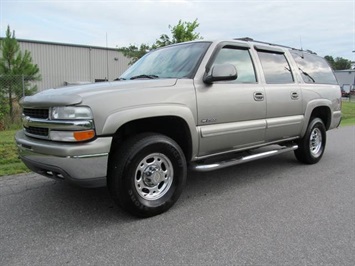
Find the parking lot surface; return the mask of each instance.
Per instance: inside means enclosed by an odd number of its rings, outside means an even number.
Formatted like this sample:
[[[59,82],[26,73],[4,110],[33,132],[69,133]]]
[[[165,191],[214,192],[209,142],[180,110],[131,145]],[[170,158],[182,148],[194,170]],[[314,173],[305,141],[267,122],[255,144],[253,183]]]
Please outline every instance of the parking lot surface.
[[[33,174],[0,177],[0,265],[355,265],[355,127],[343,127],[328,133],[327,147],[323,158],[317,165],[304,165],[297,162],[292,153],[285,154],[209,173],[189,172],[187,185],[177,204],[167,213],[148,219],[137,219],[121,211],[112,201],[106,188],[94,189],[83,189]]]

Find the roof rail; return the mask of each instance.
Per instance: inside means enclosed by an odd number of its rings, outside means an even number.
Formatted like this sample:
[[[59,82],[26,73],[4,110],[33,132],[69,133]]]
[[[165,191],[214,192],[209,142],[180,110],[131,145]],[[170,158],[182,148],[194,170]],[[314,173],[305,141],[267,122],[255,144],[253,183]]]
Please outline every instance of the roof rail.
[[[271,43],[266,42],[262,41],[258,41],[253,39],[253,38],[248,37],[245,37],[241,38],[234,38],[234,40],[239,40],[258,43],[269,45],[272,46],[277,46],[287,48],[294,49],[294,48],[287,46]]]
[[[232,40],[240,40],[242,41],[253,42],[268,45],[273,46],[277,46],[294,50],[305,52],[306,52],[317,55],[316,54],[316,53],[310,50],[306,50],[300,49],[295,48],[283,45],[276,44],[267,42],[254,40],[253,38],[247,37],[244,37],[240,38],[235,38]]]

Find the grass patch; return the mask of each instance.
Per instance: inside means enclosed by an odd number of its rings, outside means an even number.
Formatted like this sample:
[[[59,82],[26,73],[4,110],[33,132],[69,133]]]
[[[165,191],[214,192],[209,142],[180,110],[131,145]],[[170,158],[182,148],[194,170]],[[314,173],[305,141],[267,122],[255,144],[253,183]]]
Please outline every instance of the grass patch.
[[[15,174],[30,172],[30,171],[22,162],[18,157],[17,148],[15,142],[14,137],[16,130],[8,130],[6,131],[0,131],[0,176],[10,175]]]
[[[355,102],[343,101],[342,104],[342,119],[341,126],[344,126],[355,125]]]

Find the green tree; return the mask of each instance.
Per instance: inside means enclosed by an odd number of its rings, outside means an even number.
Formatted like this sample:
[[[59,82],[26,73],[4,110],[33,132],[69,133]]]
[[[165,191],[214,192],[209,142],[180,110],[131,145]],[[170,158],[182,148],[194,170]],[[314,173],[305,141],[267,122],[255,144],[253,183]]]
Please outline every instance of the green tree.
[[[347,59],[340,57],[336,57],[335,59],[331,56],[328,55],[324,57],[328,62],[333,69],[336,70],[343,70],[350,69],[351,67],[351,61]]]
[[[126,56],[131,59],[130,63],[131,65],[151,50],[171,44],[202,39],[199,33],[195,32],[196,29],[199,25],[196,18],[194,22],[183,22],[179,20],[178,24],[174,26],[169,25],[168,27],[170,30],[171,36],[166,34],[162,34],[159,39],[157,39],[155,43],[150,46],[146,44],[141,44],[139,47],[134,45],[130,45],[127,47],[122,47],[117,50],[121,52]]]
[[[130,45],[127,47],[122,47],[118,49],[118,51],[123,53],[124,56],[130,58],[131,60],[129,64],[133,64],[134,63],[152,49],[153,48],[146,44],[142,44],[138,47],[134,45]]]
[[[32,58],[30,52],[26,50],[24,53],[20,50],[20,47],[15,37],[15,32],[11,33],[9,25],[6,32],[6,36],[0,43],[0,85],[0,94],[8,96],[8,104],[10,116],[12,123],[14,119],[13,100],[18,100],[25,95],[31,95],[37,90],[36,86],[31,86],[31,81],[37,81],[41,79],[38,66],[32,63]]]
[[[197,40],[202,38],[199,33],[195,32],[196,29],[199,25],[196,18],[193,22],[183,22],[179,20],[178,24],[174,26],[169,25],[169,28],[171,32],[171,37],[165,34],[162,34],[155,44],[158,47],[160,47],[176,43],[179,43],[189,41]]]

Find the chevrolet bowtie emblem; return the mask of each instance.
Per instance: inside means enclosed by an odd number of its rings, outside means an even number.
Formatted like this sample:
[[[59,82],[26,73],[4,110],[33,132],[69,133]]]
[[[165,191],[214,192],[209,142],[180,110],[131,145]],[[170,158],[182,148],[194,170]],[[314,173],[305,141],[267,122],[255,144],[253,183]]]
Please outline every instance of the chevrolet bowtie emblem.
[[[24,116],[22,120],[22,121],[24,127],[29,127],[29,125],[31,122],[31,118],[28,116]]]

